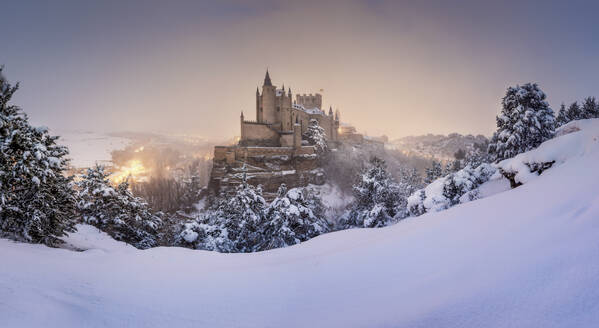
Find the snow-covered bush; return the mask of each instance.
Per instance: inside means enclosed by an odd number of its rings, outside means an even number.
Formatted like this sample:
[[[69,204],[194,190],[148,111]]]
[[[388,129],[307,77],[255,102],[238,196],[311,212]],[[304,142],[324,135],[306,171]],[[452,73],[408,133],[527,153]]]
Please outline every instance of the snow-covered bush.
[[[553,137],[555,130],[555,121],[553,111],[545,100],[546,96],[536,84],[527,83],[525,85],[508,88],[506,95],[502,100],[502,109],[501,113],[497,118],[497,130],[494,134],[489,145],[489,153],[494,161],[498,161],[515,156],[520,153],[533,149],[545,141]]]
[[[308,126],[306,131],[303,136],[307,140],[309,144],[315,146],[316,152],[319,153],[323,153],[328,150],[328,146],[326,140],[326,135],[324,129],[321,127],[316,119],[311,119]]]
[[[76,195],[72,187],[72,178],[64,175],[68,162],[66,158],[69,149],[56,143],[57,137],[49,135],[46,128],[35,128],[30,125],[26,114],[17,106],[9,104],[19,85],[12,86],[4,77],[0,66],[0,236],[11,238],[17,240],[55,246],[62,242],[59,238],[75,230],[75,211]]]
[[[354,195],[354,199],[348,212],[340,218],[339,224],[340,228],[344,229],[356,227],[382,227],[396,222],[404,216],[405,202],[405,190],[402,185],[394,181],[391,176],[387,173],[385,162],[377,157],[372,157],[369,167],[363,170],[358,181],[353,187]]]
[[[84,222],[95,226],[107,233],[117,240],[126,242],[138,248],[143,249],[158,246],[159,242],[158,231],[162,223],[160,215],[153,213],[144,200],[133,196],[129,190],[129,186],[126,181],[120,184],[116,188],[112,187],[103,166],[96,165],[96,167],[88,169],[86,173],[82,175],[78,183],[79,195],[78,209]]]
[[[308,188],[295,188],[288,190],[283,183],[278,190],[278,197],[271,203],[266,212],[266,220],[261,230],[264,239],[263,244],[259,246],[259,250],[264,250],[283,247],[296,244],[330,231],[330,225],[324,217],[324,207],[319,198],[315,197]]]
[[[441,211],[457,204],[473,200],[478,198],[477,189],[480,185],[487,181],[495,174],[497,170],[493,165],[484,163],[474,169],[470,166],[467,166],[463,169],[436,180],[424,188],[413,193],[407,200],[407,206],[409,211],[412,216],[418,216],[430,211]]]

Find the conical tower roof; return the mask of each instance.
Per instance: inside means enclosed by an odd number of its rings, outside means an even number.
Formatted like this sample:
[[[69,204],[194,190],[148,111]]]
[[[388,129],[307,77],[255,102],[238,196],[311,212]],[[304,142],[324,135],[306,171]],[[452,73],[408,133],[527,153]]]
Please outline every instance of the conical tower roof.
[[[267,69],[264,81],[264,86],[272,86],[272,84],[269,74],[268,69]]]

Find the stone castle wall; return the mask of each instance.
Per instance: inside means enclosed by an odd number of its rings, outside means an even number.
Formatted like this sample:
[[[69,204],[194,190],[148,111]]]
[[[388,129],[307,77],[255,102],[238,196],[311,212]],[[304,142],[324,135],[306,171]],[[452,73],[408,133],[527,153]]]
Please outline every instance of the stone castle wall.
[[[243,145],[266,145],[270,146],[275,147],[280,145],[279,137],[279,133],[273,129],[267,124],[254,122],[241,121],[241,141]]]

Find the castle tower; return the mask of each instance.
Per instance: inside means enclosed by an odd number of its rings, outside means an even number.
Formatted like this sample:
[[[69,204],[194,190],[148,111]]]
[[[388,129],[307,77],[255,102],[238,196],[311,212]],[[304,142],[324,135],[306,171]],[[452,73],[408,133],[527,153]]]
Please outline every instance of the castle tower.
[[[259,89],[257,86],[256,91],[256,122],[262,122],[262,114],[260,110],[261,104],[261,99]]]
[[[260,98],[259,104],[259,108],[257,108],[259,120],[260,123],[274,123],[278,122],[275,102],[276,94],[276,87],[272,85],[268,70],[267,69],[262,90],[262,94]]]

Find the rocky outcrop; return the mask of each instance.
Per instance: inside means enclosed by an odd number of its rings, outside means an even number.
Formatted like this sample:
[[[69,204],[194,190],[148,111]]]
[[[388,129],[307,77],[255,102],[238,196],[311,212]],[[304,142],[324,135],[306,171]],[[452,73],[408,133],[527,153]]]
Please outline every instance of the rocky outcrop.
[[[232,192],[241,181],[245,173],[248,182],[255,186],[261,186],[266,200],[273,200],[279,187],[283,182],[290,188],[305,186],[309,184],[322,185],[325,181],[324,170],[319,167],[318,158],[312,146],[306,146],[299,149],[288,147],[254,147],[232,146],[215,149],[215,154],[209,187],[210,191],[215,194]]]

